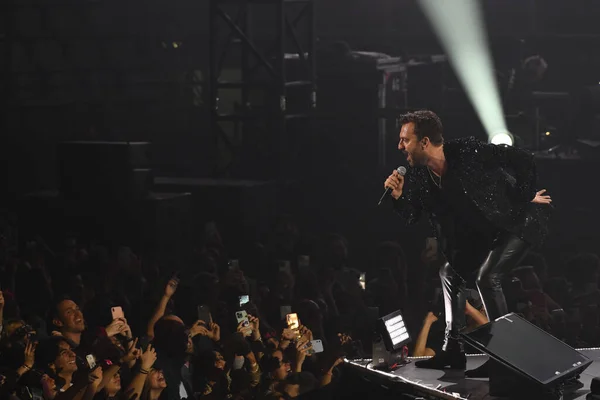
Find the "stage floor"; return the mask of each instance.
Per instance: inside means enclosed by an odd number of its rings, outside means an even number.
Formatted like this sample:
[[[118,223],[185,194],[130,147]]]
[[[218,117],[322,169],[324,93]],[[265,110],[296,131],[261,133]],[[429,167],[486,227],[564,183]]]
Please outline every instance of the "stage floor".
[[[370,371],[387,376],[389,378],[399,377],[404,383],[429,389],[432,393],[437,392],[441,398],[448,398],[478,400],[500,399],[490,396],[487,379],[480,379],[466,378],[462,372],[451,370],[445,371],[421,369],[415,367],[414,362],[412,362],[390,373],[375,371],[369,368]],[[583,384],[582,388],[570,393],[565,393],[564,400],[583,400],[589,392],[590,382],[595,377],[600,377],[600,349],[580,349],[581,353],[590,358],[594,362],[580,375],[580,380]],[[467,368],[472,369],[479,366],[489,358],[483,355],[473,355],[467,357]],[[364,363],[355,363],[351,361],[351,363],[364,369]],[[447,396],[452,393],[455,396]]]

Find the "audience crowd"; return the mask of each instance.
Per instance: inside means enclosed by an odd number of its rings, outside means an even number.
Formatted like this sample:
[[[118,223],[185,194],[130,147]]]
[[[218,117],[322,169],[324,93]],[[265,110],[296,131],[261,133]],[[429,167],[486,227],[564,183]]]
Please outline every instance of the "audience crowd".
[[[443,260],[432,237],[424,241],[420,265],[407,265],[405,250],[393,240],[378,245],[368,266],[353,265],[345,237],[338,235],[310,236],[302,233],[291,216],[281,216],[266,242],[250,244],[241,253],[226,247],[215,224],[208,224],[188,268],[178,270],[146,260],[128,248],[81,242],[77,237],[65,238],[63,248],[51,249],[40,236],[15,249],[11,245],[10,234],[0,232],[0,322],[0,397],[12,399],[100,400],[217,399],[284,399],[300,397],[337,398],[344,358],[369,357],[377,318],[402,309],[412,337],[411,355],[429,356],[441,347],[444,327],[443,305],[437,269]],[[504,284],[510,309],[575,347],[599,346],[600,260],[595,254],[579,254],[570,259],[560,275],[549,274],[543,255],[530,253]],[[486,322],[485,310],[477,292],[472,290],[466,310],[470,330]],[[426,271],[422,282],[409,284],[410,270]],[[289,326],[289,314],[298,314],[298,326]]]

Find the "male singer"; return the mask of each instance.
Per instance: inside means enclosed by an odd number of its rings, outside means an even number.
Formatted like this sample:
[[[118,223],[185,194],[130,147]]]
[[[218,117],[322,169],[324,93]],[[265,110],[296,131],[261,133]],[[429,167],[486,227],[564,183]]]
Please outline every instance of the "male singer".
[[[546,211],[550,206],[551,200],[544,190],[536,192],[536,172],[533,156],[516,148],[483,143],[473,138],[465,138],[444,142],[442,124],[438,116],[430,111],[419,111],[402,115],[398,149],[404,152],[410,167],[404,177],[396,171],[386,179],[384,186],[391,189],[395,209],[409,225],[417,222],[422,213],[427,213],[447,262],[439,271],[444,293],[446,328],[443,350],[430,359],[417,362],[417,367],[437,369],[450,368],[465,369],[466,361],[463,344],[458,333],[465,328],[466,286],[465,279],[474,278],[490,321],[509,313],[501,285],[503,274],[515,267],[531,246],[540,242],[546,232]],[[484,368],[469,376],[486,376]]]

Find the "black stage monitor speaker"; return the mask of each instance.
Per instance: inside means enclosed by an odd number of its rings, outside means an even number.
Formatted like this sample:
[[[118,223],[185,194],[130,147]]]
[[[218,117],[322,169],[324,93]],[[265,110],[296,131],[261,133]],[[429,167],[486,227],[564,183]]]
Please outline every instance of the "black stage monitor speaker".
[[[513,313],[500,318],[473,331],[463,335],[466,341],[474,347],[490,356],[492,367],[490,371],[490,395],[508,395],[512,398],[551,398],[561,399],[563,386],[583,372],[593,361],[571,347],[519,316]],[[499,390],[503,393],[492,393]]]

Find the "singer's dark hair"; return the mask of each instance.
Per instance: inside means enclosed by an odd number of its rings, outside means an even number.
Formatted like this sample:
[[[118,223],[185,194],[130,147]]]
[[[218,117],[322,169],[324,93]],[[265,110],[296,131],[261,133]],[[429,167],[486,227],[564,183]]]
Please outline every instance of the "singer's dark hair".
[[[421,140],[425,137],[428,137],[431,143],[436,146],[440,146],[444,143],[443,134],[443,126],[441,120],[434,112],[427,110],[421,110],[419,111],[411,112],[404,114],[399,117],[399,121],[402,126],[408,123],[414,123],[414,132],[418,139]]]

